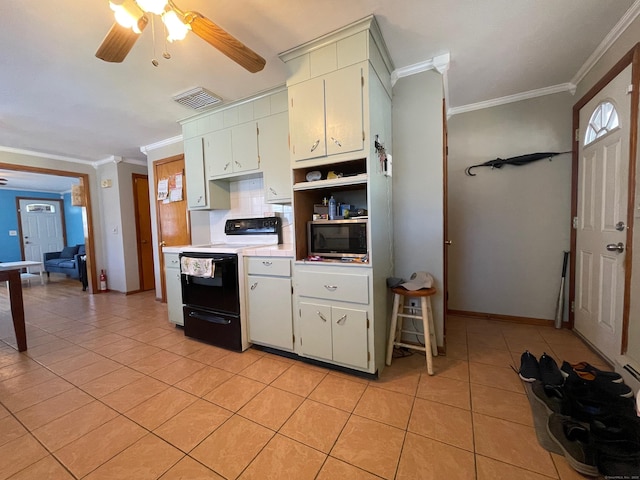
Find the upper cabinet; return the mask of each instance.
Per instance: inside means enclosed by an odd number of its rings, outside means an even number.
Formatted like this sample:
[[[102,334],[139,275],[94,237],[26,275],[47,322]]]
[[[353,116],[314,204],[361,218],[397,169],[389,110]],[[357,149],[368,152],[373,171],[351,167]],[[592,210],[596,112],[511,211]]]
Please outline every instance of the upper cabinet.
[[[283,87],[268,93],[195,116],[181,122],[183,131],[185,159],[185,171],[188,188],[188,205],[190,209],[230,209],[229,181],[264,174],[265,198],[268,203],[291,203],[291,172],[289,166],[289,132],[287,108],[287,93]]]
[[[376,89],[381,88],[385,93],[381,96],[391,97],[390,73],[393,68],[387,50],[374,17],[370,16],[345,28],[283,53],[279,55],[289,68],[288,88],[290,135],[290,156],[293,168],[300,168],[306,165],[320,165],[351,160],[368,156],[367,146],[379,132],[373,131],[372,118],[378,114],[375,104],[382,94]]]
[[[355,65],[294,85],[289,88],[291,136],[291,159],[297,161],[362,150],[364,145],[363,100],[363,88],[364,82],[363,67]]]

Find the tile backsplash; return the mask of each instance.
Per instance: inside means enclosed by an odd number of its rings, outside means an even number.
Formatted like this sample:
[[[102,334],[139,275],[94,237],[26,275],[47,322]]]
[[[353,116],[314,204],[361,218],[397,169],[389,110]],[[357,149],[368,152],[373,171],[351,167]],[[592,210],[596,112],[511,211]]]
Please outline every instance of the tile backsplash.
[[[231,206],[230,210],[214,210],[210,212],[210,234],[212,242],[225,242],[224,226],[227,219],[263,217],[278,215],[282,217],[283,243],[293,243],[293,213],[291,205],[267,204],[265,200],[263,181],[262,177],[239,180],[230,182],[230,200]]]

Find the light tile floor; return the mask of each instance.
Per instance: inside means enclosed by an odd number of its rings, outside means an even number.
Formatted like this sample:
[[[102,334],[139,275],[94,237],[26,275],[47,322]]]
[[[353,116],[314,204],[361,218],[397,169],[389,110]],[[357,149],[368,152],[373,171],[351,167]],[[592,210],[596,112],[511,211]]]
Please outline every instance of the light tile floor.
[[[236,479],[431,479],[530,480],[583,478],[569,467],[564,457],[549,453],[538,445],[523,385],[509,365],[518,365],[521,352],[529,348],[537,357],[545,351],[557,360],[586,361],[604,367],[603,362],[569,331],[488,320],[448,317],[448,355],[434,358],[435,376],[427,375],[422,354],[394,360],[377,381],[369,381],[254,350],[236,354],[183,337],[183,332],[167,322],[166,306],[156,301],[152,292],[128,296],[112,293],[93,295],[83,292],[77,282],[52,277],[51,283],[24,288],[29,350],[21,355],[15,349],[6,295],[0,301],[0,407],[0,479]]]

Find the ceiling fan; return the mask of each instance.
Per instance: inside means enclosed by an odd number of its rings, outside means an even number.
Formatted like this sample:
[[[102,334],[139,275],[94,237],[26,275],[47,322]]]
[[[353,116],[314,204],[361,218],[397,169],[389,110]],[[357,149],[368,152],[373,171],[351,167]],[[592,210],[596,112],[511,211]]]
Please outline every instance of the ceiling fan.
[[[168,34],[167,40],[171,41],[183,39],[190,30],[251,73],[255,73],[263,69],[266,62],[263,58],[213,22],[197,12],[180,10],[171,0],[110,0],[110,5],[114,13],[116,21],[110,29],[96,53],[96,57],[108,62],[121,63],[133,47],[142,32],[149,22],[151,14],[160,15]]]

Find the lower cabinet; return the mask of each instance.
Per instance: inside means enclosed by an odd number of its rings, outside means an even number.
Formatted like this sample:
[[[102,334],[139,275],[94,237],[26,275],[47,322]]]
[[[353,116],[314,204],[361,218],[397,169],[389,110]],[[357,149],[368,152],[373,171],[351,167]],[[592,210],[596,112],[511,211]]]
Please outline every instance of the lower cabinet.
[[[246,286],[248,310],[248,320],[249,340],[255,344],[272,347],[287,351],[293,351],[294,346],[293,331],[291,281],[290,259],[286,258],[260,257],[247,257],[247,279]]]
[[[333,306],[325,304],[308,303],[301,301],[299,305],[300,320],[301,352],[304,355],[366,370],[369,362],[367,322],[367,311],[363,310]]]
[[[167,299],[168,315],[169,321],[178,325],[184,325],[183,312],[181,282],[179,253],[164,253],[165,265],[165,283]]]

